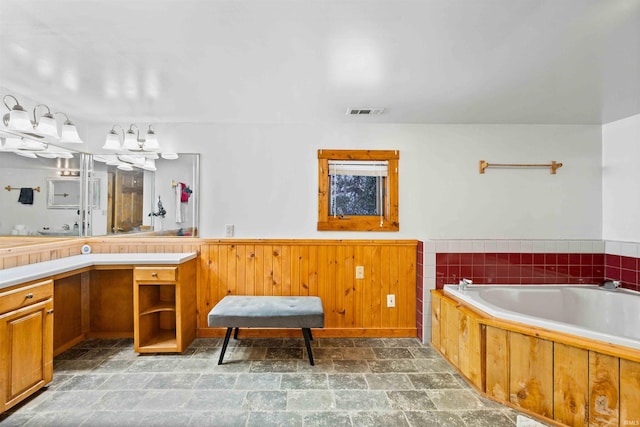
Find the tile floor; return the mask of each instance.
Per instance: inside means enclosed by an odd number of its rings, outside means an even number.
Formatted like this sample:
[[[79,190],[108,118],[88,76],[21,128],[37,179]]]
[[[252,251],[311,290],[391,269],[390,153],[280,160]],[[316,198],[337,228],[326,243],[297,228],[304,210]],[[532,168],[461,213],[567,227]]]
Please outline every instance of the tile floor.
[[[316,365],[310,367],[302,339],[241,339],[237,341],[231,340],[223,366],[217,364],[222,339],[197,339],[184,354],[140,355],[134,352],[132,340],[87,340],[55,358],[53,382],[44,390],[0,416],[1,426],[151,426],[155,425],[234,426],[451,426],[488,427],[515,426],[518,412],[478,396],[433,349],[413,339],[317,339],[312,342]]]

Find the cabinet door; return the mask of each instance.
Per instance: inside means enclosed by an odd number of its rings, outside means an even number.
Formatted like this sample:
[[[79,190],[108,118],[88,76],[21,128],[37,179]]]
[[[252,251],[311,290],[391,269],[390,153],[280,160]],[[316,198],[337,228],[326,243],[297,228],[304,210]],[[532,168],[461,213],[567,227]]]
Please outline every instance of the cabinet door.
[[[51,381],[53,373],[53,300],[49,299],[5,314],[0,316],[0,383],[2,387],[0,399],[0,410],[5,410],[27,397],[33,392]]]

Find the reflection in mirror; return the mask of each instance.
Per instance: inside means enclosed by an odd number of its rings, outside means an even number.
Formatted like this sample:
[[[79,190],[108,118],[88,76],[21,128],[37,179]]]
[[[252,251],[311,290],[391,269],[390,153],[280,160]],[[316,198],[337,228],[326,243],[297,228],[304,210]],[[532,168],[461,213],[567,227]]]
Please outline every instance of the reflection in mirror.
[[[80,177],[63,177],[57,178],[47,177],[47,207],[50,209],[80,209]]]
[[[37,236],[81,236],[80,219],[78,213],[78,199],[75,199],[75,209],[50,209],[47,203],[48,187],[49,180],[79,174],[84,154],[51,146],[45,151],[26,151],[18,153],[6,150],[6,143],[0,151],[0,202],[2,209],[0,216],[0,235]]]
[[[64,157],[52,157],[52,150],[61,150],[50,145],[46,152],[21,152],[22,156],[5,149],[4,143],[0,148],[0,236],[95,236],[132,233],[144,233],[152,235],[197,236],[198,222],[198,195],[199,154],[180,154],[174,159],[156,158],[154,167],[128,166],[121,159],[115,164],[107,164],[106,160],[112,161],[109,155],[91,155],[65,150]],[[92,185],[82,185],[87,179]],[[24,154],[32,155],[28,159]]]
[[[90,193],[89,198],[95,200],[96,207],[90,210],[91,235],[142,233],[150,235],[197,236],[197,230],[199,158],[199,154],[180,154],[174,159],[166,159],[156,155],[147,153],[143,155],[93,155],[93,169],[91,175],[97,184]],[[153,159],[154,163],[147,160]]]

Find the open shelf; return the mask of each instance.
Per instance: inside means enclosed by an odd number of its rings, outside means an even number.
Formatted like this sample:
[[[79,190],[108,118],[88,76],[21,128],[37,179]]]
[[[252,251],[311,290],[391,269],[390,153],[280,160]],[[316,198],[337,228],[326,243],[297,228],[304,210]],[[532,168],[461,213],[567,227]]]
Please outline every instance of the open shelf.
[[[140,349],[151,352],[172,351],[176,351],[177,345],[176,334],[176,330],[158,330],[154,336],[148,339],[140,345]]]
[[[140,316],[142,316],[154,313],[166,311],[175,312],[176,308],[175,309],[175,304],[172,302],[161,302],[156,305],[150,307],[140,312]]]
[[[143,353],[182,353],[195,338],[196,330],[196,294],[195,290],[196,260],[194,259],[177,267],[173,266],[146,266],[134,267],[134,347],[136,352]]]

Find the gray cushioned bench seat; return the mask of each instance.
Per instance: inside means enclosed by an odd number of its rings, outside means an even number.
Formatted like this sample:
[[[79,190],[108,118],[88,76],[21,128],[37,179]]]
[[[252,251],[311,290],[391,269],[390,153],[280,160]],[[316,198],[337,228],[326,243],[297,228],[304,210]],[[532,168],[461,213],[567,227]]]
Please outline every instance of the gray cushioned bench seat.
[[[227,331],[219,359],[221,365],[231,332],[235,328],[234,338],[237,338],[238,328],[243,327],[282,328],[301,328],[309,356],[310,364],[314,365],[310,344],[312,337],[310,328],[322,328],[324,324],[324,313],[321,298],[313,296],[226,296],[208,313],[208,327],[226,327]]]

